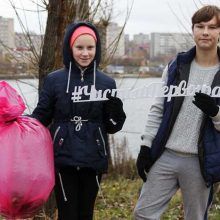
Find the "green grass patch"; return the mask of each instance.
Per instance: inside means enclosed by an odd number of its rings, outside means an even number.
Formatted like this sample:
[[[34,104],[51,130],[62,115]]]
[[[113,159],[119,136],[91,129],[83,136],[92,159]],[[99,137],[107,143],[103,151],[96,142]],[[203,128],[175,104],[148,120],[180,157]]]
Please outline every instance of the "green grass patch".
[[[101,184],[102,193],[105,199],[105,203],[100,192],[97,198],[94,216],[94,220],[133,220],[133,211],[137,201],[142,184],[142,182],[140,179],[136,179],[132,180],[121,177],[116,180],[104,178]],[[179,190],[171,200],[169,204],[168,208],[161,218],[161,220],[184,220],[183,214],[183,210],[182,197]],[[217,193],[215,196],[212,207],[209,213],[209,220],[220,220],[220,202],[219,204],[220,193]]]

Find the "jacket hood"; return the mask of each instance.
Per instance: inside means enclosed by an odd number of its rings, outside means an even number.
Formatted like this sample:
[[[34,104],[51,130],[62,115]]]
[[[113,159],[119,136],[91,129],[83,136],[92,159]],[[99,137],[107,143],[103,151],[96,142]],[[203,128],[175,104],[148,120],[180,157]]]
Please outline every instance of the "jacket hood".
[[[89,22],[84,21],[80,21],[78,22],[74,22],[72,23],[68,26],[67,27],[64,38],[63,47],[63,62],[66,68],[69,69],[70,62],[73,64],[71,65],[76,65],[76,63],[72,55],[72,50],[70,47],[70,39],[72,35],[72,34],[76,29],[77,28],[81,26],[87,26],[93,30],[95,32],[97,40],[96,45],[96,52],[94,60],[96,61],[96,65],[98,66],[100,62],[101,54],[101,46],[100,37],[96,27],[92,24]],[[92,62],[89,67],[92,66],[93,66],[93,62]]]

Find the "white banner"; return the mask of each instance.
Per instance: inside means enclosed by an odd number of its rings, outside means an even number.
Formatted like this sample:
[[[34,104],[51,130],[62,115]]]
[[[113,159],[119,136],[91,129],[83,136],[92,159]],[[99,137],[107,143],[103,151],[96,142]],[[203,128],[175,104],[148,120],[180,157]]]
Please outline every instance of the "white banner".
[[[185,96],[194,96],[195,92],[200,92],[205,93],[213,97],[220,97],[220,87],[218,86],[214,87],[212,90],[210,86],[204,85],[196,85],[190,84],[187,88],[187,83],[183,79],[178,86],[172,85],[169,87],[160,82],[151,83],[143,87],[134,89],[116,89],[96,90],[94,85],[89,86],[87,85],[82,87],[77,85],[73,90],[71,99],[75,102],[81,102],[100,101],[109,100],[106,97],[108,93],[112,96],[116,96],[122,99],[134,99],[139,98],[162,97],[167,97],[168,103],[172,97]],[[89,98],[87,99],[82,99],[83,95]]]

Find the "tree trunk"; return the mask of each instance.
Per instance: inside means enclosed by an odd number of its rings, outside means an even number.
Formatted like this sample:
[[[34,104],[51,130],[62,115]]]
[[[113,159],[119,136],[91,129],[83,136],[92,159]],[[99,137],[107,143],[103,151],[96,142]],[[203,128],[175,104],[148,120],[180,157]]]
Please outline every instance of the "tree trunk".
[[[48,16],[45,34],[43,47],[42,54],[39,64],[39,91],[41,90],[44,77],[50,72],[57,69],[62,67],[63,65],[62,51],[63,45],[63,40],[66,26],[73,21],[77,19],[84,19],[88,18],[89,12],[88,14],[89,0],[80,1],[78,5],[76,0],[72,1],[68,0],[49,0],[48,9]],[[84,12],[79,10],[79,9],[84,10]],[[81,18],[77,16],[84,16]]]
[[[106,67],[106,54],[107,56],[106,49],[106,36],[107,38],[106,34],[107,30],[108,22],[103,21],[105,20],[100,20],[102,21],[98,21],[100,22],[96,24],[98,30],[100,35],[101,47],[101,61],[100,68],[103,69]]]

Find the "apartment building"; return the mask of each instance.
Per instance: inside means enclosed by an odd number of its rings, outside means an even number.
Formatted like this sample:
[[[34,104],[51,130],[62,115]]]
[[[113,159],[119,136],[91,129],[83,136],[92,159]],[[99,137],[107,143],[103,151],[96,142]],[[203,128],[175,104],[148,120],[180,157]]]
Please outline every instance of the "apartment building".
[[[17,49],[18,50],[36,50],[34,51],[38,54],[40,54],[42,46],[44,36],[43,35],[39,35],[34,33],[29,33],[29,35],[27,35],[23,33],[15,33],[15,46]]]
[[[133,42],[137,45],[145,45],[149,44],[150,38],[149,40],[149,35],[147,34],[140,33],[138,34],[134,34],[133,37]]]
[[[188,50],[189,49],[194,45],[194,41],[192,36],[191,34],[183,33],[151,33],[150,52],[150,58],[152,59],[156,57],[163,56],[172,56],[179,52]]]
[[[6,49],[5,47],[12,49],[15,48],[15,44],[14,27],[14,19],[12,18],[5,18],[0,16],[0,51],[4,51]]]
[[[107,53],[111,54],[114,50],[114,49],[117,44],[117,48],[114,54],[115,59],[116,58],[119,57],[123,57],[125,54],[125,39],[124,32],[122,32],[122,27],[120,26],[116,23],[111,22],[107,27],[106,39],[106,43]],[[120,39],[118,42],[118,38],[121,33],[121,35]]]

